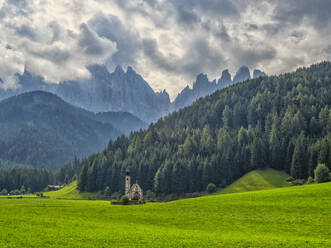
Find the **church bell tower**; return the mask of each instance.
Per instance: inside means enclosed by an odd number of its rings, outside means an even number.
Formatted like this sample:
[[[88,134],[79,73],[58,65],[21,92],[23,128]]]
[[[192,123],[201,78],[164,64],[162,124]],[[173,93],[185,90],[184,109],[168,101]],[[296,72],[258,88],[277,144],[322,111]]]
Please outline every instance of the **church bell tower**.
[[[131,183],[130,170],[128,169],[126,170],[125,183],[125,195],[129,196],[129,192],[131,187]]]

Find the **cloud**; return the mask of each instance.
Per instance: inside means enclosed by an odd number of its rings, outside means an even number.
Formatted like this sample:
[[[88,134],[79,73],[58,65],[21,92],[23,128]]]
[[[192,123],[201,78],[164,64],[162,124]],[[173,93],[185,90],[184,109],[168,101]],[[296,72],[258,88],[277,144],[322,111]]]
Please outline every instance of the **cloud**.
[[[106,55],[110,53],[111,55],[116,49],[116,45],[108,40],[98,36],[97,35],[94,31],[91,31],[87,25],[83,23],[83,24],[80,25],[80,31],[81,31],[78,37],[78,46],[82,49],[78,49],[78,50],[82,50],[82,52],[89,56],[97,57],[101,57]]]
[[[299,0],[292,0],[284,1],[278,0],[280,1],[276,1],[275,14],[275,19],[283,23],[291,25],[299,25],[306,21],[309,23],[313,24],[316,28],[321,29],[325,28],[330,25],[331,17],[330,15],[331,3],[329,0],[307,0],[303,1]]]
[[[50,0],[0,0],[0,77],[3,81],[1,87],[16,87],[14,75],[26,69],[53,82],[90,77],[87,66],[97,63],[106,64],[111,71],[119,64],[126,67],[130,65],[147,80],[155,90],[167,89],[173,99],[187,84],[191,84],[199,72],[207,73],[210,79],[220,77],[221,71],[227,68],[233,73],[242,65],[248,65],[251,69],[257,67],[269,74],[279,73],[292,70],[299,66],[306,66],[312,63],[331,58],[330,46],[331,42],[331,17],[329,13],[331,2],[327,0],[252,1],[240,0],[236,1],[226,0],[89,0],[85,1],[73,0],[54,1]]]
[[[20,72],[18,73],[23,73],[24,69],[24,62],[25,64],[24,57],[21,53],[13,50],[7,45],[0,44],[0,76],[1,74],[0,88],[8,89],[9,88],[15,88],[17,84],[16,85],[16,80],[15,73]]]
[[[107,61],[107,64],[113,68],[120,64],[124,66],[132,65],[136,64],[139,56],[139,52],[141,49],[141,42],[139,36],[133,31],[126,27],[118,17],[113,15],[106,15],[99,13],[92,18],[88,21],[88,25],[101,37],[105,38],[117,44],[117,49]]]

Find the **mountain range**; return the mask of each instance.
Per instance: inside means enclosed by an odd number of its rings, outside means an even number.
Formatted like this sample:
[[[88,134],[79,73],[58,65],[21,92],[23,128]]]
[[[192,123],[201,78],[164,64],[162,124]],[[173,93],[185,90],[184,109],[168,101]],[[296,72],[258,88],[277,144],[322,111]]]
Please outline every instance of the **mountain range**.
[[[230,85],[250,79],[251,77],[248,67],[244,66],[240,68],[232,80],[228,70],[224,70],[220,79],[209,82],[207,75],[203,74],[198,75],[192,87],[187,86],[178,95],[175,100],[171,102],[168,94],[165,90],[161,92],[155,92],[144,79],[129,66],[125,72],[121,66],[117,66],[114,72],[110,73],[104,65],[95,65],[88,67],[91,75],[90,78],[77,81],[65,81],[58,84],[46,82],[43,78],[32,74],[27,70],[22,74],[17,74],[18,88],[6,90],[0,88],[0,99],[4,99],[16,95],[27,92],[40,90],[52,93],[60,97],[65,101],[71,104],[95,113],[102,112],[125,112],[130,113],[147,123],[153,122],[170,112],[175,111],[191,104],[197,99],[205,96]],[[253,75],[254,78],[266,75],[258,70],[254,70]],[[126,133],[133,130],[127,129]]]
[[[227,69],[223,71],[221,76],[218,81],[214,80],[211,83],[208,79],[207,75],[202,73],[197,76],[196,80],[191,88],[188,86],[183,89],[176,98],[173,103],[173,109],[176,110],[190,105],[196,100],[200,98],[211,94],[220,89],[226,88],[228,86],[241,82],[248,80],[251,78],[250,72],[248,66],[243,66],[239,68],[232,81],[231,75]],[[255,69],[253,73],[253,78],[256,78],[267,75],[265,73],[259,70]]]

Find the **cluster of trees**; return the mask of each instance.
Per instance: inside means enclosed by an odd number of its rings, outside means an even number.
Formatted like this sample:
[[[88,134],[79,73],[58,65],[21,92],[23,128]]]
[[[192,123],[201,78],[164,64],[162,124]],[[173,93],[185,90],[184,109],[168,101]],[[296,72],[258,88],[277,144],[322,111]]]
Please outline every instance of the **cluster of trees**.
[[[44,189],[47,185],[56,183],[56,173],[52,172],[45,169],[37,169],[26,167],[28,168],[14,168],[6,170],[0,170],[0,194],[5,195],[9,193],[14,195],[21,194],[29,193],[38,192]]]
[[[331,63],[325,62],[306,68],[299,69],[295,72],[277,76],[257,78],[229,87],[197,101],[192,105],[161,119],[146,130],[133,133],[128,138],[124,136],[118,138],[114,142],[110,141],[107,149],[81,161],[78,186],[81,191],[94,191],[103,190],[108,186],[112,192],[122,192],[124,187],[124,177],[126,168],[130,168],[133,182],[137,180],[144,190],[154,191],[157,195],[180,194],[202,191],[211,183],[221,187],[229,184],[247,172],[259,168],[270,167],[288,172],[294,179],[306,179],[310,176],[314,178],[314,170],[319,162],[331,169]]]
[[[75,180],[77,180],[77,176],[81,169],[81,162],[76,156],[73,161],[67,163],[58,170],[54,171],[46,169],[34,168],[30,166],[26,166],[19,164],[12,163],[8,161],[0,161],[0,165],[2,164],[6,166],[0,168],[0,195],[8,195],[6,194],[14,195],[30,193],[40,192],[46,189],[47,185],[59,185],[68,184]]]

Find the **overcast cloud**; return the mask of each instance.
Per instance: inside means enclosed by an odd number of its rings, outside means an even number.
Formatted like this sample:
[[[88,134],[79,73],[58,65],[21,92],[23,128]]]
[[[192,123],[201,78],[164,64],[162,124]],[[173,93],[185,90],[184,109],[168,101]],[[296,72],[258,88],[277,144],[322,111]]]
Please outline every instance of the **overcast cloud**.
[[[207,73],[210,79],[219,78],[222,70],[228,68],[233,74],[242,65],[248,65],[251,69],[258,68],[269,74],[276,74],[293,70],[299,66],[305,66],[324,60],[331,60],[331,1],[327,0],[250,1],[244,0],[110,0],[82,1],[78,0],[0,0],[0,69],[1,87],[15,87],[15,73],[21,73],[26,69],[35,74],[42,76],[50,82],[57,82],[88,77],[89,73],[86,67],[96,63],[106,64],[111,72],[119,64],[125,67],[130,65],[147,80],[155,90],[167,90],[173,98],[186,84],[191,84],[200,72]]]

